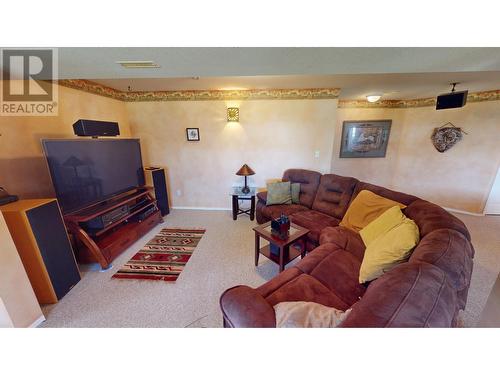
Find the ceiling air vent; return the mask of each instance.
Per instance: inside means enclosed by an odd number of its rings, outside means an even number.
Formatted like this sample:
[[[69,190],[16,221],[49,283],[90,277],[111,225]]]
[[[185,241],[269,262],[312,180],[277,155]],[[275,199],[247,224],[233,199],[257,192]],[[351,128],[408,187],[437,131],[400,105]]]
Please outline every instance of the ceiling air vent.
[[[116,63],[121,65],[121,67],[134,69],[135,68],[160,68],[160,65],[159,65],[152,61],[117,61]]]

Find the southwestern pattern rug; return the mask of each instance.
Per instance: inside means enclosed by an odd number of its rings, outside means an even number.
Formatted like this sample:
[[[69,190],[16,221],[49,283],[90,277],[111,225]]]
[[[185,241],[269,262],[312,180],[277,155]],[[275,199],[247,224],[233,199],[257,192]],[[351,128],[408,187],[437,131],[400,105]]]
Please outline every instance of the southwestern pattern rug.
[[[168,281],[172,282],[176,280],[184,268],[202,237],[206,229],[194,229],[164,228],[123,266],[113,276],[113,278],[128,279],[142,279]]]

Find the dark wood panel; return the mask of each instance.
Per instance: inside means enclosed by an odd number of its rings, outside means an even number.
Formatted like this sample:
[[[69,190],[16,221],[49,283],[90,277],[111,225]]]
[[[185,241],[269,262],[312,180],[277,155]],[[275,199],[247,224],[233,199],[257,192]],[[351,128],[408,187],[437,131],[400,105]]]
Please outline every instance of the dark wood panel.
[[[66,215],[65,219],[69,229],[78,242],[78,258],[80,262],[96,261],[100,263],[101,267],[105,269],[109,267],[114,259],[157,224],[163,221],[160,211],[157,206],[157,202],[151,195],[149,190],[143,190],[139,189],[126,195],[117,201],[109,202],[104,202],[100,205],[94,207],[93,211],[89,209],[85,211],[85,215],[78,214]],[[106,212],[110,209],[139,202],[141,202],[140,208],[134,209],[129,214],[110,225],[93,233],[85,228],[85,222],[95,217],[97,213],[102,214]],[[153,208],[156,210],[147,217],[139,220],[144,212],[149,209]]]
[[[105,213],[137,199],[141,197],[149,194],[148,188],[142,188],[130,193],[125,193],[125,195],[118,197],[114,199],[93,205],[81,210],[71,214],[65,216],[65,219],[69,221],[88,221]]]

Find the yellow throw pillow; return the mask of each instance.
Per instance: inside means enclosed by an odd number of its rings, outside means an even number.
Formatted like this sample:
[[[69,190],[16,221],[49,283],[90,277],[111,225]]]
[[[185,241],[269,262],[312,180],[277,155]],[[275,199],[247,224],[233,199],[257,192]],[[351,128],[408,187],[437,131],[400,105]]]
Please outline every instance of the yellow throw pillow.
[[[402,223],[403,223],[406,217],[402,212],[399,206],[393,206],[387,210],[376,219],[374,220],[365,227],[359,231],[359,233],[365,245],[368,246],[374,240],[378,237],[386,233],[393,228]]]
[[[394,227],[374,240],[367,246],[361,266],[359,277],[359,282],[362,283],[376,279],[399,264],[405,262],[410,256],[412,251],[419,241],[419,232],[418,227],[413,220],[406,218],[403,222]]]
[[[400,203],[380,196],[368,190],[362,190],[351,203],[347,211],[339,225],[343,226],[352,230],[358,232],[378,217],[388,209],[394,206],[398,206],[402,209],[406,207],[406,206]]]

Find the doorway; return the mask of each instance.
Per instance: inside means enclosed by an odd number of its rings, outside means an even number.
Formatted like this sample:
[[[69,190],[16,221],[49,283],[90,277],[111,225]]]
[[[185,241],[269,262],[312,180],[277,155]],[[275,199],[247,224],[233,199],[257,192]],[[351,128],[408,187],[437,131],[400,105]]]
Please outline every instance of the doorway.
[[[489,196],[485,206],[484,213],[486,215],[500,215],[500,168],[499,168]]]

